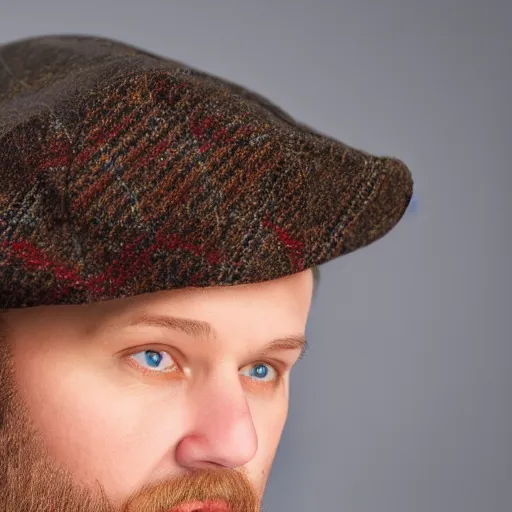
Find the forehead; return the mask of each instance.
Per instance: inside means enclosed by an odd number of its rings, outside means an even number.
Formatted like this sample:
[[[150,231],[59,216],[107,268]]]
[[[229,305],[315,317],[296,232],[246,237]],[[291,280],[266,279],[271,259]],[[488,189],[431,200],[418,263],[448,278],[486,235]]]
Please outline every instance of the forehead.
[[[95,302],[90,304],[47,306],[8,310],[9,322],[19,327],[30,324],[36,325],[41,328],[69,327],[87,331],[89,335],[93,335],[95,330],[107,323],[111,325],[126,323],[137,316],[152,315],[169,315],[190,318],[198,322],[189,322],[188,327],[199,335],[211,337],[215,336],[214,328],[204,322],[221,325],[254,324],[261,320],[266,324],[287,323],[291,326],[300,324],[306,320],[312,299],[312,273],[309,269],[303,272],[275,280],[255,284],[198,288],[190,287],[173,290],[167,290],[112,300]]]

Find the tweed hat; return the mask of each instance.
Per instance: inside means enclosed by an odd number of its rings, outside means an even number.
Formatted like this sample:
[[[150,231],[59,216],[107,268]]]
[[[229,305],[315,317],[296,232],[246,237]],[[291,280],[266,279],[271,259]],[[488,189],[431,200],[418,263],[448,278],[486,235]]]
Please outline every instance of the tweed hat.
[[[19,40],[0,46],[0,309],[87,303],[185,287],[233,286],[271,280],[306,270],[368,245],[389,232],[403,216],[412,197],[413,183],[409,168],[398,158],[375,156],[323,134],[299,122],[263,96],[227,80],[116,40],[82,35],[50,35]]]

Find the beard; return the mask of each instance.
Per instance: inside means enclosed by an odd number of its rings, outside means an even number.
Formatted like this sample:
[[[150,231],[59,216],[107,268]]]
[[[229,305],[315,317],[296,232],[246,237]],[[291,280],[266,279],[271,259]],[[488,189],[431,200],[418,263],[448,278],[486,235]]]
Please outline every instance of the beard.
[[[182,504],[197,501],[222,501],[229,505],[229,512],[261,512],[261,501],[247,477],[238,471],[225,469],[211,470],[197,470],[172,478],[163,479],[139,489],[122,503],[112,503],[99,482],[95,488],[78,484],[65,467],[58,464],[50,455],[40,434],[30,420],[30,415],[16,387],[15,380],[15,367],[10,346],[0,331],[0,511],[6,512],[171,512],[172,508]],[[199,506],[190,508],[192,512],[215,512],[215,508],[203,508]]]

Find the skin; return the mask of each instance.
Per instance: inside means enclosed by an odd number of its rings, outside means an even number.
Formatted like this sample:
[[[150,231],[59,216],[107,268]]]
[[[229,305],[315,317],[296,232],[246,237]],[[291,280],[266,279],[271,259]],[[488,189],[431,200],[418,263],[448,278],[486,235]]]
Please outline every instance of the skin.
[[[233,512],[260,512],[263,494],[288,413],[290,371],[300,356],[300,349],[277,349],[262,356],[262,347],[275,338],[304,333],[313,295],[313,277],[310,269],[281,279],[250,285],[173,290],[84,305],[52,306],[7,310],[4,320],[7,331],[0,346],[0,510],[66,512],[170,511],[174,506],[196,500],[224,500]],[[200,320],[210,323],[217,336],[188,335],[179,330],[147,325],[127,326],[128,321],[144,313]],[[198,505],[193,511],[216,511]]]

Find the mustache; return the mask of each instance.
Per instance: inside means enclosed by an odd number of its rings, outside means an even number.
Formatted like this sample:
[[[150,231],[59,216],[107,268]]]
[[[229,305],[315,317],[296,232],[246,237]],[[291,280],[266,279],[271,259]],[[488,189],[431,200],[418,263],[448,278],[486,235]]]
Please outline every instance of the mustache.
[[[193,470],[186,474],[164,479],[152,484],[145,485],[130,496],[122,508],[123,512],[168,512],[176,506],[195,501],[216,501],[225,502],[229,507],[230,512],[260,512],[260,503],[257,492],[245,475],[238,471],[230,469],[216,469],[212,470]]]

